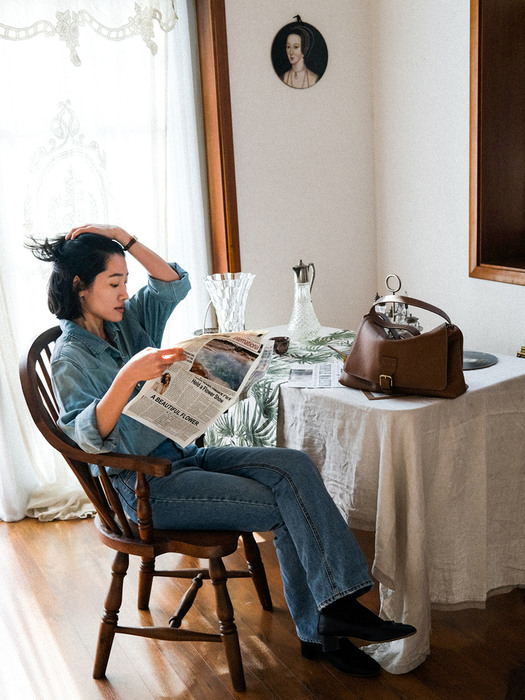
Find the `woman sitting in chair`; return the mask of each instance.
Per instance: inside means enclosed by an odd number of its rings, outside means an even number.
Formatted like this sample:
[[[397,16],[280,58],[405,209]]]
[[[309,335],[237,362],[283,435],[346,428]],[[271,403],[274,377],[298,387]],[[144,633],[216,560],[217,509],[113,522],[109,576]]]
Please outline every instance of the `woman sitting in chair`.
[[[300,641],[302,655],[309,659],[322,656],[341,671],[358,676],[372,676],[380,672],[378,662],[348,641],[348,637],[374,642],[385,642],[411,635],[416,629],[409,625],[385,621],[360,604],[357,598],[372,587],[366,560],[345,521],[326,490],[316,465],[302,452],[283,448],[199,447],[193,444],[183,449],[159,433],[122,414],[123,409],[143,381],[161,377],[171,364],[185,357],[182,348],[159,349],[167,320],[176,306],[191,289],[187,273],[175,263],[169,264],[119,226],[85,225],[53,240],[28,245],[38,258],[54,263],[48,287],[49,308],[60,320],[62,332],[55,345],[52,360],[53,386],[60,405],[59,427],[85,451],[95,453],[114,451],[170,458],[173,472],[168,476],[150,478],[151,502],[155,527],[162,529],[273,531],[287,601]],[[116,471],[110,475],[128,516],[137,521],[133,471]],[[148,284],[130,299],[127,294],[126,250],[148,271]]]

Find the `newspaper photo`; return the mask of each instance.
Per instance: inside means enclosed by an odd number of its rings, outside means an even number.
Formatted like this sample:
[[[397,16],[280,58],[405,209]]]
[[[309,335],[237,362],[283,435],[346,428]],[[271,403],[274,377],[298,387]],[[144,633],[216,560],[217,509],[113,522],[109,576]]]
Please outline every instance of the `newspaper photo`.
[[[306,365],[298,363],[294,364],[290,367],[289,379],[287,385],[288,387],[307,388],[335,388],[341,386],[338,381],[342,371],[343,363],[341,360],[337,359],[332,361],[315,364]]]
[[[128,403],[123,412],[134,419],[173,440],[181,447],[185,447],[196,439],[254,383],[263,377],[271,360],[273,341],[261,341],[266,331],[242,331],[244,332],[203,335],[178,343],[185,350],[186,360],[174,362],[160,378],[146,382],[139,393]]]

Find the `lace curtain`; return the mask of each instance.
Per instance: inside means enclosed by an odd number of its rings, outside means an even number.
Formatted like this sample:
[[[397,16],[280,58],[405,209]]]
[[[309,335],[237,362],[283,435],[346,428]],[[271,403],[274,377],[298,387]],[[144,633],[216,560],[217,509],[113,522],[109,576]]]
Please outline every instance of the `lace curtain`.
[[[48,38],[54,37],[64,42],[70,52],[70,57],[73,64],[79,66],[81,62],[77,49],[80,44],[80,33],[88,28],[107,40],[120,41],[140,36],[153,55],[157,53],[154,20],[162,31],[168,32],[174,28],[177,18],[173,0],[93,0],[4,0],[2,4],[3,8],[0,24],[0,38],[17,41],[35,38],[41,35]]]
[[[0,285],[0,321],[3,332],[0,348],[0,520],[17,520],[27,515],[43,519],[80,517],[92,511],[62,459],[48,446],[33,425],[18,385],[18,358],[34,335],[57,322],[47,309],[46,296],[47,265],[36,261],[23,246],[26,235],[51,236],[69,230],[73,225],[91,222],[119,224],[169,260],[176,260],[190,272],[194,285],[189,298],[174,312],[165,337],[166,344],[188,336],[201,325],[208,298],[199,281],[208,270],[203,184],[200,160],[200,91],[195,44],[192,40],[193,17],[184,0],[178,0],[176,10],[170,1],[25,0],[18,2],[3,0],[0,6],[0,49],[2,105],[0,112],[0,241],[2,253]],[[129,260],[131,293],[143,285],[146,277],[140,266]]]

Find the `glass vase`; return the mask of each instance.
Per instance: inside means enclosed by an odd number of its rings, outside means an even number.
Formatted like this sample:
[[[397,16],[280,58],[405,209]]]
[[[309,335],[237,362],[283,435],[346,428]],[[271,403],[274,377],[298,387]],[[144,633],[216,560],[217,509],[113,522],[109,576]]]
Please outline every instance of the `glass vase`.
[[[207,275],[204,279],[204,283],[213,304],[217,316],[219,333],[245,330],[245,319],[244,319],[247,296],[255,275],[250,273],[238,272],[236,273],[227,273]]]
[[[321,325],[317,318],[312,304],[310,291],[311,285],[307,282],[303,283],[296,281],[294,291],[294,304],[288,328],[288,335],[293,342],[302,343],[317,338],[321,335]]]

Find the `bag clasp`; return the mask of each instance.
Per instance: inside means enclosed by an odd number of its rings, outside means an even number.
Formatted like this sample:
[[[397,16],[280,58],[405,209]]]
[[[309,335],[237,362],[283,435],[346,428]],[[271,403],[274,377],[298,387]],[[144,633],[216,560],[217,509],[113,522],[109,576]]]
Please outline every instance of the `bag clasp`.
[[[392,376],[384,374],[380,374],[379,379],[379,383],[382,391],[386,392],[391,391],[392,391],[393,381]]]

